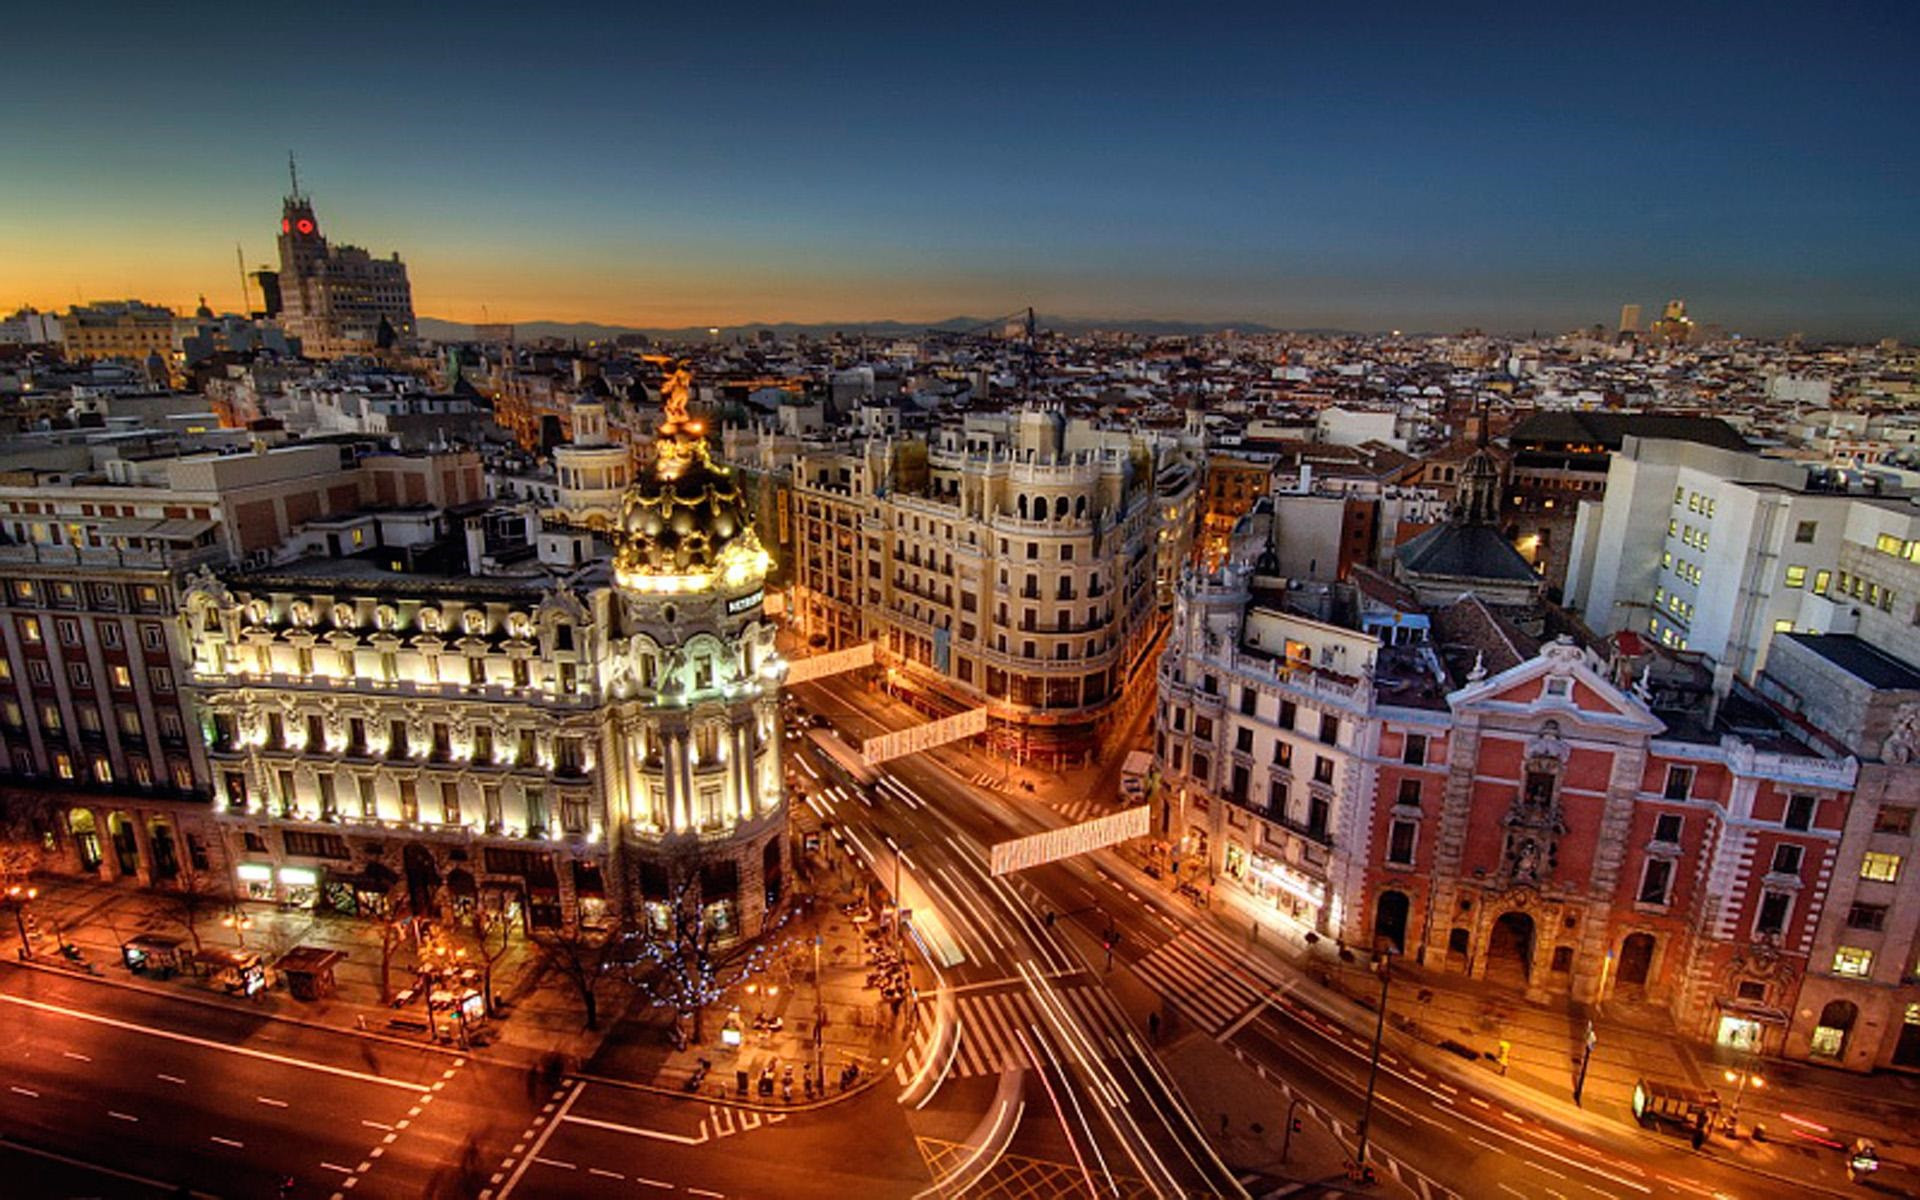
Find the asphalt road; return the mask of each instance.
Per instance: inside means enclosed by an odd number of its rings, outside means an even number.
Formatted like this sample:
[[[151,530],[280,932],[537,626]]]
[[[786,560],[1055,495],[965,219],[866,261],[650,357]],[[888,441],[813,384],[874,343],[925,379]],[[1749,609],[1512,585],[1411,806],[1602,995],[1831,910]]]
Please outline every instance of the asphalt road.
[[[15,966],[0,973],[0,1154],[47,1181],[47,1189],[7,1194],[147,1195],[181,1186],[208,1196],[277,1196],[282,1178],[293,1177],[293,1197],[362,1196],[471,1197],[483,1183],[489,1152],[503,1152],[522,1124],[514,1110],[532,1111],[524,1072],[416,1048],[294,1025]]]

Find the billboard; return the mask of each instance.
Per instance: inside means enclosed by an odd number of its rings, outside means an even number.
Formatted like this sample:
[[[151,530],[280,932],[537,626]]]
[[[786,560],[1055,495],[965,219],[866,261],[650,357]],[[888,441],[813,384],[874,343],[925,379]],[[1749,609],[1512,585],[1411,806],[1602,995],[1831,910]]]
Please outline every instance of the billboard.
[[[932,748],[945,743],[986,732],[987,726],[987,709],[982,707],[913,727],[865,739],[862,748],[863,755],[869,763],[877,763]]]
[[[785,683],[791,685],[874,665],[874,645],[870,642],[863,642],[848,649],[789,660],[789,670]]]
[[[999,876],[1090,852],[1148,834],[1150,805],[1141,805],[1108,816],[996,844],[991,848],[990,867],[992,875]]]

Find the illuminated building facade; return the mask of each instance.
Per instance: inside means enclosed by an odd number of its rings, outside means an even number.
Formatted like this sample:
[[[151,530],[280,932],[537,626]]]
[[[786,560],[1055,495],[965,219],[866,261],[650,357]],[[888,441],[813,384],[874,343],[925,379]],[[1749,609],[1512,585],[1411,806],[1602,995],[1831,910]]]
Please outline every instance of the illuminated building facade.
[[[219,806],[242,895],[356,913],[399,892],[416,915],[437,915],[477,903],[519,915],[530,929],[602,925],[695,892],[706,916],[724,931],[755,935],[782,893],[786,859],[776,697],[785,670],[760,607],[770,558],[760,547],[736,480],[708,459],[704,439],[681,409],[663,428],[656,455],[621,501],[613,558],[577,566],[560,554],[510,569],[492,566],[474,517],[464,557],[419,556],[402,572],[378,552],[199,577],[187,589],[184,614]]]

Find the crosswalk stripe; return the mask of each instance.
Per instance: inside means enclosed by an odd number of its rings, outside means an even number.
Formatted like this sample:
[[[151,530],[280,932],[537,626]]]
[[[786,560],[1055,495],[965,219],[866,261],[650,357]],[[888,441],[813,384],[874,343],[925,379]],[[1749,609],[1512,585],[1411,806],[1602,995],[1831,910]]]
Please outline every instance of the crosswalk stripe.
[[[1135,964],[1136,973],[1170,1001],[1209,1026],[1210,1032],[1226,1026],[1249,1006],[1262,1000],[1265,994],[1237,975],[1227,964],[1210,959],[1197,947],[1184,944],[1181,936],[1159,947]]]
[[[1017,1032],[1027,1032],[1031,1026],[1051,1026],[1051,1018],[1042,1020],[1040,1004],[1025,991],[964,995],[957,1002],[961,1038],[953,1069],[955,1077],[966,1077],[1032,1065],[1020,1045]],[[1125,1016],[1100,986],[1085,986],[1056,989],[1071,1021],[1084,1030],[1088,1042],[1102,1055],[1113,1053],[1112,1045],[1124,1045],[1132,1030]]]

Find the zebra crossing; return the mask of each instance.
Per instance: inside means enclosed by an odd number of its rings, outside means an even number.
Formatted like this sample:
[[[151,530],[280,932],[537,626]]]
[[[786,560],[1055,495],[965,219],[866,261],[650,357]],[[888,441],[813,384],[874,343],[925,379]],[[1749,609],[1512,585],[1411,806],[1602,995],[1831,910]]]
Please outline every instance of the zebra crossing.
[[[1085,821],[1103,814],[1101,806],[1095,804],[1091,798],[1083,797],[1070,800],[1053,800],[1043,801],[1049,808],[1075,822]],[[972,786],[984,790],[1011,794],[1017,797],[1021,794],[1016,790],[1010,791],[1000,774],[989,772],[980,772],[970,776],[969,782]]]
[[[1244,958],[1209,938],[1204,946],[1199,932],[1190,929],[1173,937],[1133,965],[1137,976],[1212,1035],[1217,1037],[1256,1004],[1265,1003],[1272,991],[1250,977]]]
[[[958,1079],[1032,1066],[1016,1030],[1032,1042],[1031,1027],[1052,1028],[1037,999],[1028,991],[961,993],[954,998],[959,1038],[950,1075]],[[1109,1039],[1124,1044],[1134,1030],[1101,985],[1060,986],[1052,992],[1096,1047],[1105,1053]],[[906,1074],[910,1075],[933,1049],[929,1021],[917,1025],[908,1049]]]

